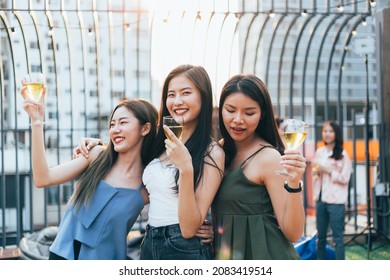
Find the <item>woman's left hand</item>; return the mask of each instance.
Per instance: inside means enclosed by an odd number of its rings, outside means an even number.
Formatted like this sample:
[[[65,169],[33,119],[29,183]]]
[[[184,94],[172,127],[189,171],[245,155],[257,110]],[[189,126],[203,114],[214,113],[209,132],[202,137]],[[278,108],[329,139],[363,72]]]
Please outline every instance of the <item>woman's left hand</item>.
[[[289,173],[288,182],[294,185],[299,182],[306,169],[306,158],[302,156],[300,152],[296,150],[285,150],[285,154],[282,156],[282,160],[281,163],[284,169]]]
[[[196,236],[202,239],[202,243],[212,243],[214,239],[214,232],[213,227],[211,222],[207,220],[205,220],[204,224],[199,228],[196,234]]]

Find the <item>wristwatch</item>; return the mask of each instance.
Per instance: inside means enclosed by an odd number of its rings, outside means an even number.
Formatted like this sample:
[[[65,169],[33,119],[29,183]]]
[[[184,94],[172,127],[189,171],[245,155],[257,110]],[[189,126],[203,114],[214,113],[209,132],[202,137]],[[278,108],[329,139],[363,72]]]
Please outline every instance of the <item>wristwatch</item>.
[[[285,190],[290,193],[298,193],[302,191],[303,189],[303,183],[300,179],[299,183],[298,188],[292,188],[288,185],[287,181],[285,181],[284,186]]]

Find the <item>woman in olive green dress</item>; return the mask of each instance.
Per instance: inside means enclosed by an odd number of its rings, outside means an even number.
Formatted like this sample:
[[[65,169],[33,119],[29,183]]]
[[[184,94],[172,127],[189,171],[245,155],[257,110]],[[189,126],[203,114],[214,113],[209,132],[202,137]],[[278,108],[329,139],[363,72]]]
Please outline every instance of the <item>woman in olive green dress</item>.
[[[222,138],[221,143],[224,148],[226,157],[225,168],[225,176],[212,205],[213,221],[215,228],[215,251],[217,259],[300,259],[292,243],[297,241],[302,236],[305,218],[302,195],[302,183],[300,179],[305,170],[307,160],[297,151],[284,151],[284,146],[277,129],[274,117],[271,100],[266,86],[260,79],[253,75],[235,75],[225,85],[221,94],[219,106],[219,119]],[[283,168],[290,173],[289,177],[280,176],[274,172]]]

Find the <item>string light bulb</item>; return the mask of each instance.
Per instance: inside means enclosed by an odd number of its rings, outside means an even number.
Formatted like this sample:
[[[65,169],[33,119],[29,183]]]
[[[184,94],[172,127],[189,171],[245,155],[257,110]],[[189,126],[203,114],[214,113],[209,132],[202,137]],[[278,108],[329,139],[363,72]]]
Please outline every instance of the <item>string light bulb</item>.
[[[200,20],[199,21],[202,19],[201,14],[201,13],[202,12],[198,11],[196,16],[196,20]]]
[[[47,34],[49,35],[47,36],[52,36],[53,34],[53,27],[50,26]]]

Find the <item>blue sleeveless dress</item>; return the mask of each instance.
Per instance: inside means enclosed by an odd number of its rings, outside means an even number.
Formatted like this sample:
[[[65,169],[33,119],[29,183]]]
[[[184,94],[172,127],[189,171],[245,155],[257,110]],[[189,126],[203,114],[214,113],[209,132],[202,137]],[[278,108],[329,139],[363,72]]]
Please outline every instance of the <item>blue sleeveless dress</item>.
[[[81,246],[78,259],[91,260],[122,260],[126,259],[127,253],[127,236],[144,206],[144,201],[140,191],[144,186],[142,183],[137,189],[121,188],[115,188],[102,180],[98,185],[92,198],[87,207],[83,206],[76,211],[73,206],[68,206],[60,224],[56,238],[50,248],[50,251],[66,259],[74,259],[74,250],[73,243],[75,239],[80,242]]]

